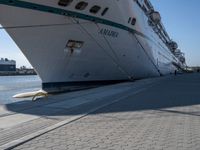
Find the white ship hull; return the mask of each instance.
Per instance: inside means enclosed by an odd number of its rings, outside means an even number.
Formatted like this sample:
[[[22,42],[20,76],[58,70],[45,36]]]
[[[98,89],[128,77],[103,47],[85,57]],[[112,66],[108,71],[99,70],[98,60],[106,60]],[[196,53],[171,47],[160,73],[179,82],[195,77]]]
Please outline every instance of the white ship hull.
[[[8,0],[4,0],[0,2],[0,22],[22,51],[38,73],[42,80],[44,89],[57,89],[61,90],[67,86],[75,86],[96,84],[101,82],[104,83],[150,77],[165,75],[172,73],[177,69],[172,63],[180,64],[178,60],[170,51],[148,25],[145,16],[132,0],[128,0],[124,2],[113,0],[87,0],[90,6],[97,4],[104,8],[109,6],[109,12],[104,16],[91,14],[87,11],[79,11],[74,9],[74,5],[67,7],[58,6],[58,0],[33,0],[15,1],[9,4]],[[84,43],[82,48],[73,51],[65,46],[69,40],[83,41]],[[128,24],[128,16],[136,16],[137,22],[135,26]],[[71,14],[67,15],[68,10]]]

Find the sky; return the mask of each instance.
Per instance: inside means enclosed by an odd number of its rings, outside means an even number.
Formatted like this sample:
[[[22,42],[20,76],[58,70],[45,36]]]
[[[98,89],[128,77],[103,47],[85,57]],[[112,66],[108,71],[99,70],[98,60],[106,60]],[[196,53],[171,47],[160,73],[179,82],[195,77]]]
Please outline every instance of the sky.
[[[188,66],[200,66],[200,37],[199,39],[200,33],[200,0],[150,0],[155,8],[155,10],[157,10],[161,13],[162,19],[163,24],[164,24],[167,31],[172,39],[178,43],[180,49],[185,53],[186,59]],[[32,67],[28,61],[13,41],[8,35],[5,31],[0,29],[0,58],[6,58],[13,59],[17,61],[17,67],[23,66],[24,65],[28,67]]]
[[[162,19],[163,24],[164,24],[167,31],[172,39],[178,43],[180,49],[185,53],[188,66],[200,66],[200,13],[200,0],[151,0],[152,3],[156,10],[157,10],[161,13]]]

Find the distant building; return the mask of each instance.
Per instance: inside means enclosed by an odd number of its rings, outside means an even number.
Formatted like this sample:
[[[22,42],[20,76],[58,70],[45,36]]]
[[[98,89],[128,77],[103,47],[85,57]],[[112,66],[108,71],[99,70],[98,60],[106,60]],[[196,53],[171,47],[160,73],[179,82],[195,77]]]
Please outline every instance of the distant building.
[[[192,67],[190,68],[194,71],[192,72],[200,72],[200,67],[196,66],[197,67]]]
[[[15,72],[16,70],[16,61],[12,60],[8,60],[7,58],[3,59],[5,58],[1,58],[0,61],[0,72]]]

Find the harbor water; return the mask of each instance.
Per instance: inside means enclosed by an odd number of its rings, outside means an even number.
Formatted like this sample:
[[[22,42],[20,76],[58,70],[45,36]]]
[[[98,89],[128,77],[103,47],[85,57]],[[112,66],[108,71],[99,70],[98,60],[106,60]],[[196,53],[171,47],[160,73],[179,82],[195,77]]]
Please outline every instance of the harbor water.
[[[35,91],[41,89],[41,81],[39,77],[37,76],[0,76],[0,104],[6,104],[19,101],[23,99],[18,99],[12,98],[12,96],[21,93]],[[29,99],[26,100],[30,100],[30,97]],[[23,100],[25,100],[24,98]]]

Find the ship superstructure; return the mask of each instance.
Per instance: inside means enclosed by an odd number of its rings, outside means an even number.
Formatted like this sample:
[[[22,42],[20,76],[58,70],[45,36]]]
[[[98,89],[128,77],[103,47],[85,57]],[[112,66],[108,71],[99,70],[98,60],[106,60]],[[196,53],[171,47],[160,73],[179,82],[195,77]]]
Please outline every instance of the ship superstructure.
[[[76,88],[81,86],[103,84],[112,83],[116,82],[156,76],[166,75],[185,68],[185,59],[183,53],[179,51],[176,43],[168,35],[161,21],[160,13],[156,11],[148,0],[64,0],[0,0],[0,23],[13,39],[35,69],[41,78],[43,83],[43,89],[48,91],[55,90],[64,90],[69,88]]]
[[[12,60],[8,60],[7,58],[3,59],[5,58],[1,58],[0,61],[0,72],[12,72],[16,71],[16,61]]]

